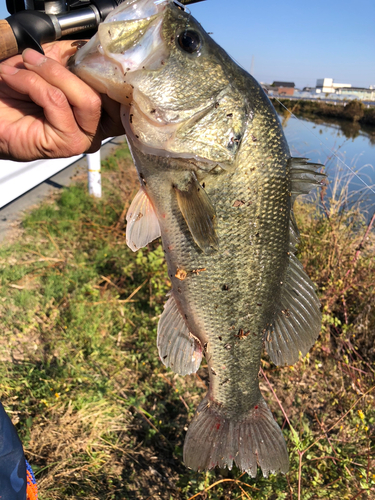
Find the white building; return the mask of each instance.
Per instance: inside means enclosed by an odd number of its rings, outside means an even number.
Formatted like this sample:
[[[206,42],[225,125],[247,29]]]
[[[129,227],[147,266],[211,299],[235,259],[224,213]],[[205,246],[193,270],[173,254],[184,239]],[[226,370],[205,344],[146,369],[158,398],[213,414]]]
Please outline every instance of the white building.
[[[351,84],[339,83],[335,83],[333,79],[331,78],[324,78],[320,79],[317,79],[316,84],[316,93],[336,93],[337,89],[347,88],[351,88],[352,86]]]
[[[365,100],[370,101],[374,101],[375,99],[375,89],[367,88],[352,87],[350,88],[341,88],[336,91],[336,94],[343,96],[344,98],[353,99]]]

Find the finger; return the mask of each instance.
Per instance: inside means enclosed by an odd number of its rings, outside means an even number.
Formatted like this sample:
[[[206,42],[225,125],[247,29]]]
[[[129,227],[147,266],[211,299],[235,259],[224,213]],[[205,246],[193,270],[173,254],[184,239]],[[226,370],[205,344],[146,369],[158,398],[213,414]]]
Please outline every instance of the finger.
[[[102,113],[100,122],[103,136],[103,139],[113,136],[117,136],[121,135],[125,133],[123,125],[121,120],[120,107],[121,105],[117,102],[112,100],[105,94],[101,94],[102,104]]]
[[[18,101],[30,101],[29,96],[20,93],[16,91],[12,88],[4,81],[0,77],[0,102],[5,102],[5,100],[8,104],[11,99],[13,103],[15,108]],[[11,71],[8,68],[13,68],[13,66],[9,66],[4,63],[0,64],[0,75],[4,74],[4,72]],[[2,115],[1,118],[5,118]],[[6,69],[5,66],[8,66]]]
[[[51,85],[34,72],[27,70],[21,70],[2,64],[0,67],[0,73],[2,78],[8,86],[18,93],[26,95],[36,104],[43,109],[46,120],[58,131],[62,134],[69,135],[76,133],[80,134],[81,130],[77,124],[71,107],[64,93],[59,89]]]
[[[77,52],[77,46],[73,45],[75,40],[61,40],[42,45],[46,56],[58,62],[59,62],[65,66],[69,58]]]
[[[77,46],[73,45],[74,41],[72,40],[60,40],[45,44],[44,43],[42,47],[44,51],[46,56],[64,65],[65,65],[71,56],[75,54],[77,50]],[[17,55],[12,57],[5,60],[4,63],[10,66],[15,66],[19,68],[24,68],[23,60],[22,55]]]
[[[25,68],[24,63],[23,65],[23,60],[21,55],[16,55],[1,62],[9,66],[20,68]]]
[[[22,55],[26,67],[39,75],[47,82],[56,88],[61,90],[66,97],[73,108],[73,111],[78,124],[83,130],[91,135],[95,134],[100,117],[101,107],[101,100],[98,94],[86,84],[62,65],[55,61],[40,54],[32,49],[26,49]]]

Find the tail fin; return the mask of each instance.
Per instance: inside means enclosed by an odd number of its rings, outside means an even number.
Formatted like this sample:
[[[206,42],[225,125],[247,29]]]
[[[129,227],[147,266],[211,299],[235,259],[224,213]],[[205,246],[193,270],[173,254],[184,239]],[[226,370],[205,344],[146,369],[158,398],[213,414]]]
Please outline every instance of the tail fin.
[[[184,461],[186,466],[198,471],[211,469],[216,466],[231,469],[234,462],[240,470],[247,472],[252,478],[257,476],[257,464],[261,467],[264,477],[268,477],[269,473],[281,472],[286,473],[289,468],[288,454],[285,441],[281,431],[266,403],[262,398],[246,417],[238,420],[228,418],[217,403],[210,401],[206,396],[199,406],[185,438],[184,451]]]

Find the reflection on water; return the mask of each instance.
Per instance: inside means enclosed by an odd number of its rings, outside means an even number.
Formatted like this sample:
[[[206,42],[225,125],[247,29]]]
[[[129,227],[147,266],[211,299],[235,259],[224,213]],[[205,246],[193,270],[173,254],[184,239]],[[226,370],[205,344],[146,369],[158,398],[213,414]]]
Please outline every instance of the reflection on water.
[[[342,120],[331,118],[324,119],[304,116],[296,119],[287,112],[283,115],[279,115],[293,156],[306,157],[323,164],[330,183],[329,187],[330,191],[344,189],[348,190],[350,205],[359,200],[362,209],[367,211],[372,215],[375,205],[375,195],[357,178],[351,173],[347,166],[358,174],[375,192],[375,127],[365,127],[347,120]]]
[[[372,145],[375,145],[375,127],[354,122],[350,120],[340,119],[332,117],[321,117],[309,115],[296,116],[299,119],[306,122],[311,122],[317,125],[330,126],[341,131],[344,137],[348,139],[354,139],[359,136],[363,136],[367,137]],[[284,110],[280,117],[284,128],[292,115],[288,111]]]

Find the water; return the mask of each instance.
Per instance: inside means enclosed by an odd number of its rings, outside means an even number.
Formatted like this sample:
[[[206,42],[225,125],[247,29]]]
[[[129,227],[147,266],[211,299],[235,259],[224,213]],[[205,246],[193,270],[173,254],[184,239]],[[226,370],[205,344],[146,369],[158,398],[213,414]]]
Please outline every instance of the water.
[[[368,212],[370,217],[374,212],[375,206],[375,194],[350,172],[344,163],[357,173],[375,192],[375,127],[362,127],[358,124],[347,120],[327,119],[295,118],[288,113],[280,118],[293,156],[306,157],[325,166],[325,172],[328,176],[329,186],[328,190],[331,194],[335,187],[335,182],[339,190],[347,188],[349,195],[349,205],[359,202],[362,210]]]

